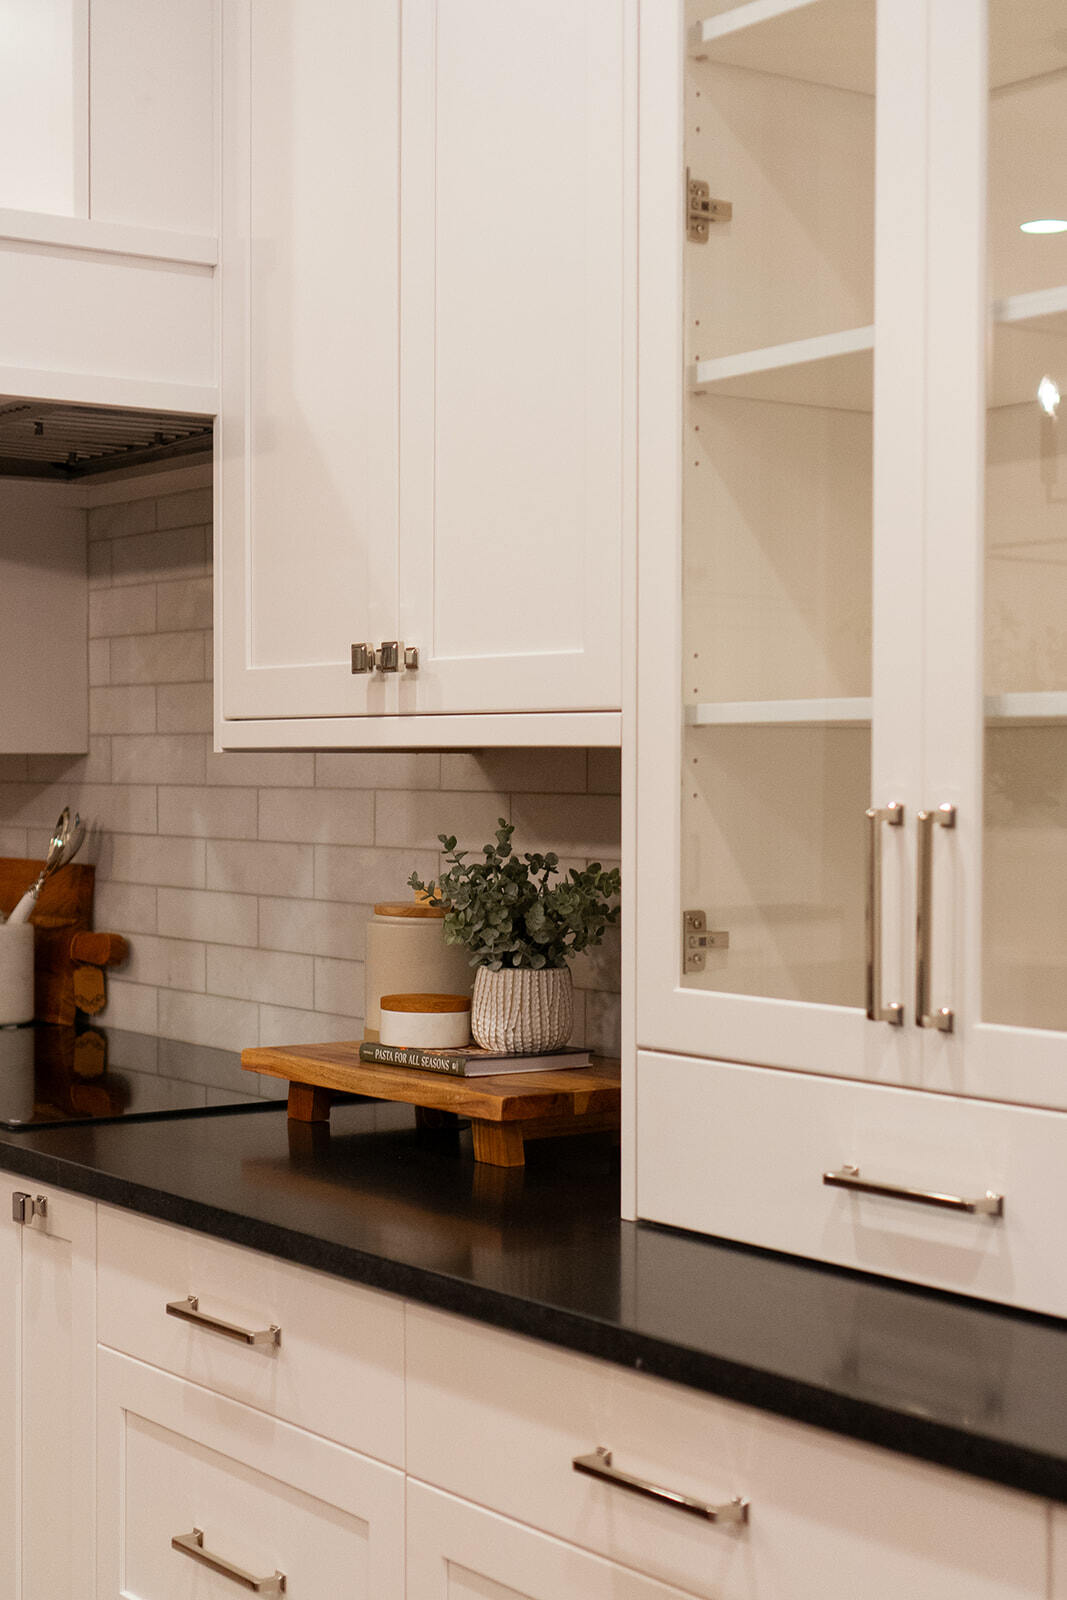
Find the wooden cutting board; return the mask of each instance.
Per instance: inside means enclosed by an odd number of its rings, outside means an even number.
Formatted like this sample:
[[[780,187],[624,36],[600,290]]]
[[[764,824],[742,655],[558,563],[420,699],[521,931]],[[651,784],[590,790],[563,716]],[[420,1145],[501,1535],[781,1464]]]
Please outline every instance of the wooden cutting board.
[[[74,862],[58,870],[43,885],[30,921],[35,928],[35,1020],[67,1025],[75,1020],[75,1004],[70,946],[73,933],[92,928],[95,868],[91,865]],[[39,873],[44,861],[0,857],[0,909],[6,918]]]

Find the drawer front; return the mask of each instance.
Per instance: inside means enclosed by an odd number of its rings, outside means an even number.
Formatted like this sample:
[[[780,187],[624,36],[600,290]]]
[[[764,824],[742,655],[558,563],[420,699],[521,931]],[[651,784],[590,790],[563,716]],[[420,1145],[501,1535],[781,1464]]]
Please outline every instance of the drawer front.
[[[902,1594],[958,1600],[1015,1600],[1044,1594],[1046,1556],[1045,1510],[1041,1502],[733,1404],[446,1315],[408,1306],[408,1470],[411,1475],[678,1588],[718,1600],[817,1600],[857,1594],[869,1600],[898,1600]],[[616,1469],[714,1505],[742,1496],[750,1502],[748,1525],[713,1525],[681,1510],[576,1472],[571,1461],[601,1445],[611,1450]]]
[[[101,1206],[98,1236],[98,1335],[101,1343],[397,1466],[403,1464],[403,1308],[400,1300],[233,1245]],[[197,1298],[196,1314],[254,1333],[279,1327],[279,1344],[244,1344],[202,1322],[184,1320],[166,1312],[168,1304],[181,1305],[190,1295]]]
[[[98,1595],[143,1596],[158,1600],[191,1600],[191,1596],[223,1596],[249,1588],[239,1574],[263,1580],[285,1575],[285,1594],[343,1600],[403,1600],[403,1478],[402,1473],[110,1351],[99,1355]],[[222,1570],[209,1571],[199,1556],[209,1556]],[[194,1529],[203,1537],[198,1550]]]
[[[1067,1256],[1056,1246],[1055,1229],[1064,1212],[1067,1114],[767,1069],[641,1052],[638,1069],[638,1213],[642,1218],[1056,1315],[1067,1316]],[[912,1191],[911,1198],[852,1192],[823,1184],[823,1173],[858,1167],[861,1180]],[[944,1209],[921,1197],[933,1194],[980,1201],[989,1191],[1003,1196],[1003,1217]]]
[[[409,1483],[407,1504],[409,1600],[685,1600],[680,1591],[418,1483]]]

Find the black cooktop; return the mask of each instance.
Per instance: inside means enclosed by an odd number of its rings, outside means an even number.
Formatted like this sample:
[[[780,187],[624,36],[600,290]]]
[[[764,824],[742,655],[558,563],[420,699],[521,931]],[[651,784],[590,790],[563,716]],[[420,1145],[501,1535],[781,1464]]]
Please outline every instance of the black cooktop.
[[[285,1085],[242,1071],[237,1052],[96,1026],[78,1028],[38,1024],[0,1028],[0,1128],[15,1131],[65,1124],[137,1119],[141,1117],[267,1108],[285,1094]]]

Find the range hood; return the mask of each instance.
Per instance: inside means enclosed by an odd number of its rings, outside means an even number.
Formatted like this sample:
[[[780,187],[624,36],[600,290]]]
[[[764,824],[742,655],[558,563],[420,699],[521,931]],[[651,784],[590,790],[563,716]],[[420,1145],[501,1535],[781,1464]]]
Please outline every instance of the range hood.
[[[212,446],[212,419],[208,416],[76,405],[0,396],[0,475],[73,482],[93,474],[177,459],[185,460],[210,453]]]

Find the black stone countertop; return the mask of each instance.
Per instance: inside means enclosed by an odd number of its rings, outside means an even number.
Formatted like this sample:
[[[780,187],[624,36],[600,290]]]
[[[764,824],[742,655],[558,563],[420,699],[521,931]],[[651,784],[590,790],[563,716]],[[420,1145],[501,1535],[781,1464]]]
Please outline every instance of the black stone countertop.
[[[409,1108],[360,1104],[335,1108],[332,1129],[287,1124],[284,1109],[0,1134],[0,1167],[29,1179],[58,1186],[479,1320],[1016,1488],[1067,1502],[1067,1324],[618,1219],[618,1156],[607,1138],[545,1141],[529,1148],[527,1168],[513,1171],[475,1165],[468,1134],[415,1132]]]

